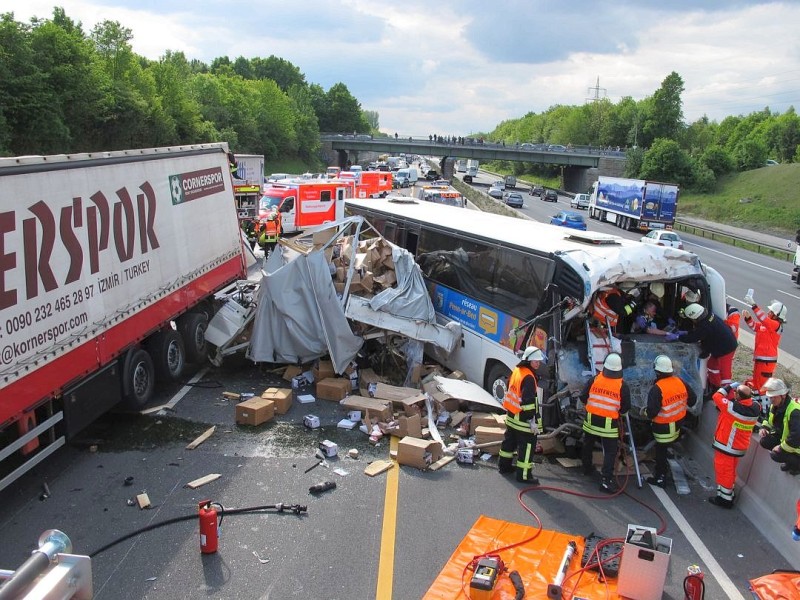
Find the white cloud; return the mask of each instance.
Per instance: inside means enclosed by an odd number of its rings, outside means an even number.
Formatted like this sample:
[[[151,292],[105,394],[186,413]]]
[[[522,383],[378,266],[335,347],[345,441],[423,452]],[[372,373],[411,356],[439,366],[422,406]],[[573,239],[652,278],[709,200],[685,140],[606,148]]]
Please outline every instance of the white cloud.
[[[297,3],[199,0],[191,5],[176,1],[62,0],[55,4],[39,0],[16,3],[0,0],[0,12],[14,12],[16,20],[27,21],[32,15],[49,18],[55,5],[62,6],[70,18],[82,22],[87,33],[99,20],[115,20],[132,30],[134,51],[154,60],[170,49],[207,62],[218,56],[279,56],[295,64],[311,82],[326,88],[343,81],[365,109],[378,111],[383,130],[404,135],[461,135],[493,129],[498,123],[559,104],[582,104],[598,80],[613,103],[627,95],[639,100],[652,94],[671,71],[679,73],[685,82],[684,115],[689,122],[707,114],[712,120],[769,107],[780,112],[800,103],[800,47],[796,44],[795,24],[800,22],[800,5],[791,2],[721,1],[659,3],[632,0],[607,4],[584,0],[559,3],[542,0],[499,0],[490,6],[475,0],[444,0],[434,3],[412,0],[393,4],[362,0],[308,0]]]

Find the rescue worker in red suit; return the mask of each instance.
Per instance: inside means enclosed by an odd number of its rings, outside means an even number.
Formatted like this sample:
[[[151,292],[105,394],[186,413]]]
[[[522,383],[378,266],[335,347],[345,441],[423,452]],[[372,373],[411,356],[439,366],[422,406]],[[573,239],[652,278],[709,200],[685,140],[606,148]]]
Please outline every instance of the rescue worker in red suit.
[[[707,371],[709,393],[721,386],[723,381],[731,381],[733,360],[738,343],[729,326],[721,319],[699,304],[690,304],[684,310],[684,315],[693,322],[694,327],[691,331],[668,335],[667,340],[671,341],[675,339],[684,343],[700,342],[700,359],[708,358]]]
[[[709,502],[716,506],[729,509],[733,507],[736,472],[738,461],[746,452],[749,447],[752,432],[760,415],[761,406],[752,400],[752,390],[747,386],[735,382],[721,387],[713,394],[712,399],[719,412],[717,424],[713,442],[715,475],[717,488],[716,495],[710,497]]]
[[[770,450],[770,459],[781,464],[781,470],[792,475],[800,474],[800,401],[790,398],[789,389],[781,379],[771,378],[764,385],[762,392],[769,398],[771,405],[767,421],[762,423],[762,429],[759,433],[760,437],[760,445]]]
[[[778,355],[778,348],[783,328],[787,315],[787,308],[782,302],[774,301],[769,305],[767,314],[754,302],[752,295],[748,295],[743,299],[752,309],[752,315],[749,310],[744,310],[742,314],[746,323],[755,333],[753,356],[754,364],[752,380],[755,389],[760,389],[773,374],[777,365]]]
[[[596,375],[587,385],[580,397],[587,411],[583,426],[582,466],[584,475],[591,475],[595,473],[592,458],[595,443],[600,441],[604,455],[601,473],[600,491],[612,494],[617,493],[619,488],[614,478],[614,466],[619,444],[619,418],[630,410],[630,393],[629,388],[623,377],[622,359],[618,353],[609,353],[604,361],[602,372]]]
[[[630,298],[626,298],[618,288],[603,288],[596,293],[592,306],[592,316],[596,322],[602,325],[609,324],[612,329],[616,328],[620,318],[629,317],[635,313],[637,305],[635,298],[640,294],[638,288],[633,288],[630,292]]]
[[[739,310],[729,304],[726,304],[726,317],[725,322],[730,328],[734,334],[734,336],[738,341],[740,326],[741,314]],[[731,382],[723,382],[724,386]]]
[[[687,411],[687,407],[694,406],[697,401],[697,396],[693,389],[674,373],[673,362],[668,355],[659,355],[655,358],[653,367],[656,374],[656,380],[648,393],[647,406],[643,408],[643,415],[651,421],[651,429],[655,442],[655,462],[654,475],[647,478],[649,484],[665,488],[669,470],[668,459],[668,450],[680,435],[680,427]]]
[[[505,474],[515,472],[517,481],[538,485],[539,481],[532,473],[534,456],[539,432],[539,415],[536,371],[545,357],[541,349],[532,346],[525,349],[520,362],[510,375],[508,383],[508,389],[504,398],[503,407],[507,412],[505,421],[506,431],[500,448],[498,464],[499,472]],[[517,454],[516,469],[511,465],[515,450]]]

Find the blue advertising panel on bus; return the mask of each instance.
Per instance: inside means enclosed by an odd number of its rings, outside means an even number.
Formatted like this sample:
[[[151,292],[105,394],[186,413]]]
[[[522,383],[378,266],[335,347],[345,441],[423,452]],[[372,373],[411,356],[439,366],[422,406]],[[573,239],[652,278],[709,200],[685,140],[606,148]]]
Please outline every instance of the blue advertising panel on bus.
[[[519,319],[509,315],[444,286],[432,282],[428,282],[430,294],[436,311],[450,319],[458,322],[464,327],[510,349],[514,350],[514,340],[508,336],[520,323]]]

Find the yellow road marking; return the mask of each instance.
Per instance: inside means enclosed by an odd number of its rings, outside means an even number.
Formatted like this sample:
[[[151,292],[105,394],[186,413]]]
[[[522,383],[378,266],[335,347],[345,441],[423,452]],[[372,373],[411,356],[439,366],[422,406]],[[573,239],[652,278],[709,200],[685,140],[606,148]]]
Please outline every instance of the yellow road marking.
[[[387,473],[386,488],[384,504],[384,512],[381,539],[381,547],[377,581],[376,600],[391,600],[392,596],[395,547],[398,490],[399,486],[399,467],[396,463]],[[392,435],[390,443],[390,452],[396,452],[398,448],[398,438]]]

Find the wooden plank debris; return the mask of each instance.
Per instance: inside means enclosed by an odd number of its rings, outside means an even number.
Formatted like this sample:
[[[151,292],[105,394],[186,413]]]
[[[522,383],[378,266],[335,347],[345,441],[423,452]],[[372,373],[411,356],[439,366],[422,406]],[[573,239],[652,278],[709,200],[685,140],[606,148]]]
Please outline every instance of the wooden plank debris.
[[[378,459],[369,464],[365,469],[364,472],[367,476],[373,477],[390,469],[394,466],[393,461],[381,459]]]
[[[448,456],[444,456],[430,465],[428,470],[436,471],[445,466],[454,460],[456,456],[450,455]]]
[[[199,436],[193,441],[186,446],[186,449],[193,450],[205,441],[215,432],[216,426],[212,426]]]
[[[193,489],[195,489],[219,478],[222,474],[209,474],[207,475],[192,481],[186,484],[186,487]]]

